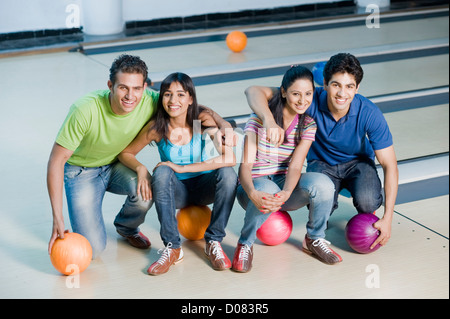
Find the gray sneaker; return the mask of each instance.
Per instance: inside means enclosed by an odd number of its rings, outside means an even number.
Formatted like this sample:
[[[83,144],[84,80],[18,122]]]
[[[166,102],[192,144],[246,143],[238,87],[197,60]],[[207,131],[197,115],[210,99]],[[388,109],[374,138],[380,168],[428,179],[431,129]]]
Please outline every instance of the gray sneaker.
[[[342,257],[330,248],[329,246],[331,243],[322,238],[314,240],[311,239],[306,235],[302,245],[303,247],[303,251],[315,257],[321,261],[327,264],[331,265],[336,264],[342,261]]]

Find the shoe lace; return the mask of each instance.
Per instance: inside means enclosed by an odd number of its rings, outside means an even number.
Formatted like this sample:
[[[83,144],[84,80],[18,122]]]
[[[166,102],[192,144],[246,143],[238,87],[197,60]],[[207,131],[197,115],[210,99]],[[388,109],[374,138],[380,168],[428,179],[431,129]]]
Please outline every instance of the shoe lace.
[[[320,239],[316,239],[312,244],[314,247],[318,247],[324,251],[326,253],[330,253],[332,252],[330,248],[327,246],[331,244],[331,243],[322,238],[318,238]]]
[[[212,247],[212,252],[211,252],[215,257],[216,261],[218,259],[224,259],[224,253],[222,248],[219,242],[217,241],[209,241],[210,245],[211,243],[210,252]]]
[[[159,258],[157,262],[162,265],[170,258],[170,255],[172,251],[172,244],[170,241],[164,249],[160,249],[158,250],[158,254],[160,254],[162,253],[161,257]]]
[[[239,259],[245,261],[249,259],[249,255],[251,254],[251,250],[249,246],[247,245],[243,245],[240,250],[239,257]]]

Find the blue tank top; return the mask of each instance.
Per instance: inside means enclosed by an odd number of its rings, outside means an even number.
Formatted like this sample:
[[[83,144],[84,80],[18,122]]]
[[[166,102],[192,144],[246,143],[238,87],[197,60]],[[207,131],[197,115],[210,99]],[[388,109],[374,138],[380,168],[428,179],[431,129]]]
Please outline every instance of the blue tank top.
[[[195,133],[189,143],[184,145],[175,145],[168,140],[161,139],[161,141],[157,143],[158,149],[160,156],[162,162],[170,161],[176,164],[181,165],[186,165],[195,163],[202,162],[210,158],[206,153],[205,148],[205,141],[200,133]],[[188,173],[175,173],[178,179],[181,180],[192,178],[203,174],[211,172],[211,170],[207,171]]]

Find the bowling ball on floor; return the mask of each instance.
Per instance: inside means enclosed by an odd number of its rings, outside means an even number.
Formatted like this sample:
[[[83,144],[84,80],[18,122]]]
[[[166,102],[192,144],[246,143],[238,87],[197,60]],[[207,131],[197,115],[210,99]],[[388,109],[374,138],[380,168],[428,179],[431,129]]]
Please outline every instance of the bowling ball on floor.
[[[373,227],[373,224],[377,222],[379,219],[377,216],[371,213],[360,213],[351,218],[347,224],[345,230],[345,236],[348,243],[350,247],[358,253],[365,254],[373,252],[377,250],[381,247],[379,244],[372,249],[369,248],[375,241],[379,235],[379,230]]]
[[[92,248],[88,240],[83,236],[77,233],[65,233],[63,238],[57,238],[54,243],[51,250],[50,257],[51,262],[57,271],[65,275],[75,275],[84,271],[89,265],[92,259]]]

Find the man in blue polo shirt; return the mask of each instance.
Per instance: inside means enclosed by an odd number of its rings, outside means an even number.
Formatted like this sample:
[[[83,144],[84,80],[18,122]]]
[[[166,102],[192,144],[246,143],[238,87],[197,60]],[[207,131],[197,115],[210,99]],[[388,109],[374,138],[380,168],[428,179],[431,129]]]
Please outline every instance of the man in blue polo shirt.
[[[307,171],[324,173],[335,183],[335,204],[333,210],[337,209],[339,192],[344,188],[350,190],[357,213],[374,213],[383,203],[382,185],[374,163],[375,157],[382,167],[384,174],[384,194],[385,204],[383,217],[373,225],[381,232],[379,236],[372,246],[385,245],[390,238],[392,219],[398,188],[398,167],[391,134],[387,122],[378,107],[366,98],[357,94],[363,75],[363,71],[357,58],[350,54],[340,53],[330,58],[324,69],[324,87],[316,89],[313,103],[307,112],[316,121],[318,128],[315,141],[312,145],[307,157],[308,162]],[[284,137],[284,131],[275,124],[267,103],[277,89],[253,86],[247,89],[246,94],[250,107],[262,119],[272,141],[275,145],[281,143]],[[315,255],[321,260],[328,263],[338,263],[343,259],[328,246],[329,242],[324,239],[313,240],[306,237],[302,244],[304,250]]]

